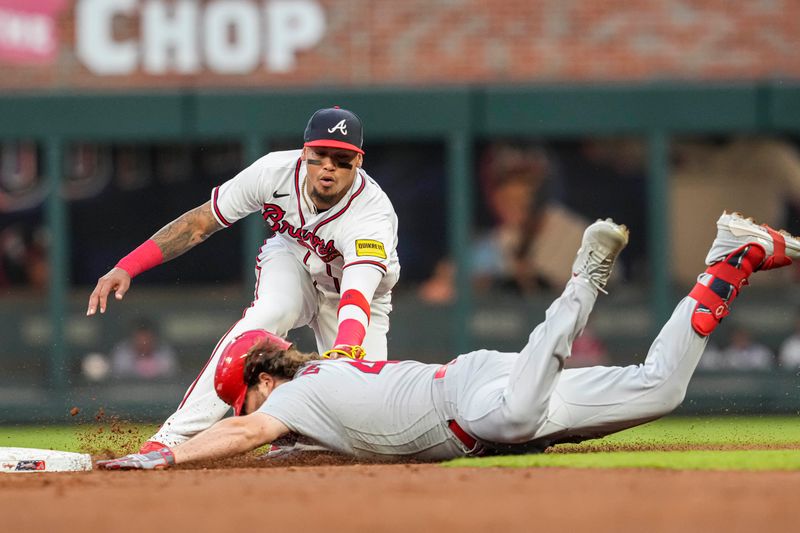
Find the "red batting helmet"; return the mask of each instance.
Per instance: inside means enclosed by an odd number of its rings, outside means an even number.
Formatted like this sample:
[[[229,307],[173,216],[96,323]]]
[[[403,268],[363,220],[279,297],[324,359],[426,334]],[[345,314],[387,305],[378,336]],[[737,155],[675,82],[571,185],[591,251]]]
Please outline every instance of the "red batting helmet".
[[[264,330],[257,330],[250,330],[242,333],[229,342],[222,353],[216,369],[214,382],[215,390],[219,398],[232,407],[236,416],[240,414],[246,397],[247,385],[244,381],[244,373],[246,357],[253,345],[262,340],[266,339],[278,349],[287,349],[291,346],[290,342],[278,336]]]

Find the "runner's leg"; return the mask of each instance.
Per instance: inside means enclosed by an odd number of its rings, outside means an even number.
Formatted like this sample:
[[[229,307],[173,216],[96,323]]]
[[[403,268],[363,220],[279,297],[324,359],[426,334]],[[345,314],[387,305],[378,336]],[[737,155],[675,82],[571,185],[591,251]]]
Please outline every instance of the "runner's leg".
[[[459,403],[457,421],[467,433],[486,441],[507,443],[529,441],[545,421],[552,392],[555,388],[565,360],[570,354],[572,343],[584,328],[597,296],[597,290],[581,278],[573,278],[567,285],[563,294],[553,302],[547,311],[545,321],[538,325],[531,334],[528,342],[514,362],[507,385],[503,388],[487,391],[487,395],[470,396],[468,401]]]

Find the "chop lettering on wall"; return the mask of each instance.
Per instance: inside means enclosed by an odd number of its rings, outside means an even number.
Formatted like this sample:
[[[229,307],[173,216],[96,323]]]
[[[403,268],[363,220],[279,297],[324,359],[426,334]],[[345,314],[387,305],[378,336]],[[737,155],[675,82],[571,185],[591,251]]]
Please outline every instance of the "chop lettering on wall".
[[[730,9],[727,2],[716,0],[677,1],[629,0],[624,7],[597,9],[597,0],[544,1],[518,0],[454,0],[434,2],[417,0],[0,0],[0,90],[56,89],[63,90],[204,87],[296,87],[341,86],[470,84],[631,81],[674,79],[699,80],[768,80],[800,77],[800,64],[796,58],[800,1],[743,2],[753,9]]]
[[[225,75],[249,74],[261,68],[277,73],[290,72],[296,65],[298,52],[312,49],[322,40],[326,31],[325,12],[319,3],[313,0],[213,0],[205,3],[192,0],[78,0],[75,11],[76,53],[80,61],[94,74],[104,76],[122,76],[140,72],[155,75],[175,74],[186,75],[208,72]],[[134,28],[125,35],[119,29],[121,19]]]

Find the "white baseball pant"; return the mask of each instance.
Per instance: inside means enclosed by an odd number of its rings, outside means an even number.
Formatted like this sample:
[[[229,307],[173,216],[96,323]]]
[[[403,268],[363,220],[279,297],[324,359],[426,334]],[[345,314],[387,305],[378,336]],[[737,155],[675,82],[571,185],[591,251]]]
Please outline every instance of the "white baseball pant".
[[[548,445],[556,442],[599,437],[658,418],[674,410],[683,400],[690,379],[706,346],[707,339],[695,333],[691,326],[691,317],[696,301],[687,297],[680,302],[654,341],[643,364],[620,367],[600,366],[563,370],[563,360],[569,356],[572,343],[584,327],[596,299],[597,291],[578,279],[572,279],[562,295],[548,308],[545,321],[536,327],[520,354],[502,354],[482,351],[460,357],[453,370],[462,364],[462,357],[473,358],[461,372],[453,372],[453,377],[463,382],[448,386],[457,388],[456,420],[466,432],[484,441],[499,443],[523,443],[538,442]],[[502,379],[492,379],[491,374],[498,375],[498,369]]]

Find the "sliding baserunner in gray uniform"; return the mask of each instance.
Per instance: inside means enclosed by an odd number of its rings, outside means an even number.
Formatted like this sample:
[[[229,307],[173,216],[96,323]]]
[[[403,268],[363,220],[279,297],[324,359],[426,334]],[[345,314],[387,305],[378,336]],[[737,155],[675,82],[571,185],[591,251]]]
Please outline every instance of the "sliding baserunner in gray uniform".
[[[289,343],[266,332],[252,331],[230,343],[222,357],[216,372],[216,391],[240,416],[226,419],[181,445],[143,455],[137,454],[102,463],[107,468],[158,468],[189,461],[214,458],[245,452],[290,434],[302,435],[332,450],[361,458],[441,460],[489,451],[510,453],[543,448],[554,443],[602,436],[663,416],[679,406],[709,336],[753,272],[784,266],[800,255],[800,240],[734,214],[723,214],[718,223],[718,234],[705,261],[709,266],[689,295],[680,302],[654,342],[643,365],[562,370],[573,341],[585,325],[599,291],[603,291],[617,255],[628,242],[627,229],[610,221],[598,221],[587,229],[565,292],[549,307],[544,322],[535,328],[520,354],[481,350],[462,355],[445,365],[430,365],[412,361],[319,360],[317,355],[299,352]]]

